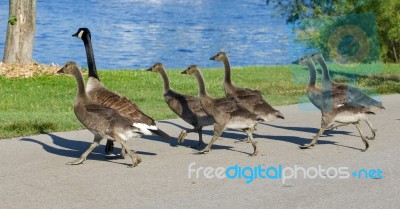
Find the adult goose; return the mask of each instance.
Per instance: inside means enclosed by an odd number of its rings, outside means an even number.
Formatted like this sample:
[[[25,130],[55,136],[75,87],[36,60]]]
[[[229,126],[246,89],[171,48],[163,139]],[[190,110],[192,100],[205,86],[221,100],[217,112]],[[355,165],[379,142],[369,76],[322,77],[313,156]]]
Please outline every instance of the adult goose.
[[[235,98],[231,97],[218,99],[215,99],[209,96],[205,88],[205,84],[201,73],[199,68],[195,65],[191,65],[184,71],[181,73],[184,74],[193,75],[197,79],[199,87],[199,95],[201,104],[205,111],[214,118],[214,135],[209,144],[199,153],[208,153],[211,149],[211,147],[216,140],[220,137],[225,128],[241,129],[245,131],[248,136],[248,138],[253,147],[253,152],[250,156],[255,156],[258,152],[256,144],[253,140],[252,129],[258,121],[264,121],[264,119],[246,109],[238,104]]]
[[[89,75],[87,84],[86,91],[90,99],[100,104],[116,110],[122,115],[130,118],[134,120],[142,121],[149,125],[156,125],[153,119],[142,112],[138,106],[134,103],[130,101],[125,97],[111,91],[104,87],[99,78],[97,73],[94,55],[91,40],[91,34],[89,29],[85,28],[79,28],[77,32],[72,35],[81,39],[84,43],[86,54],[88,66]],[[159,129],[155,130],[152,130],[154,134],[158,135],[165,139],[169,138],[169,135]],[[106,153],[112,152],[113,148],[113,141],[108,139],[105,149]],[[120,157],[124,156],[123,150],[122,148]]]
[[[264,121],[272,121],[277,118],[284,119],[283,114],[279,111],[275,109],[263,99],[262,94],[259,90],[255,90],[246,88],[243,88],[233,85],[231,79],[231,70],[229,60],[227,54],[224,52],[218,52],[217,54],[210,58],[210,60],[218,61],[224,63],[224,79],[223,84],[225,92],[226,97],[234,97],[238,100],[239,104],[248,110],[263,118]]]
[[[132,158],[132,165],[133,167],[137,165],[141,162],[141,158],[133,153],[126,143],[126,141],[134,137],[138,137],[142,135],[151,135],[152,131],[157,130],[157,127],[153,125],[149,125],[142,121],[123,116],[116,110],[96,102],[90,99],[86,92],[82,74],[75,62],[67,62],[57,73],[71,74],[75,78],[77,85],[77,94],[74,103],[74,111],[77,118],[88,130],[94,134],[94,141],[86,151],[77,159],[66,164],[75,165],[83,163],[87,157],[99,144],[102,139],[105,138],[119,142],[128,155]]]
[[[156,63],[146,71],[154,72],[160,74],[163,80],[164,99],[167,104],[171,110],[186,122],[192,125],[193,129],[182,130],[178,138],[178,142],[181,143],[183,142],[187,134],[191,132],[197,132],[199,137],[199,141],[197,147],[203,147],[204,143],[202,137],[202,128],[205,126],[212,125],[214,122],[213,117],[207,114],[201,105],[199,98],[192,96],[188,95],[184,95],[172,90],[170,87],[168,76],[162,63]]]
[[[357,106],[365,106],[369,107],[371,111],[376,112],[380,110],[385,109],[381,103],[375,100],[363,92],[359,89],[348,85],[336,83],[331,80],[330,74],[327,65],[323,56],[321,53],[315,53],[310,56],[314,61],[318,62],[321,67],[322,71],[322,77],[321,81],[322,83],[323,89],[330,90],[337,93],[341,92],[346,93],[347,97],[344,97],[344,101],[338,101],[339,103],[344,102],[350,105]],[[367,139],[372,140],[375,138],[377,129],[373,129],[372,122],[367,117],[365,121],[370,129],[372,133],[372,137],[367,137]]]
[[[363,134],[360,125],[360,121],[365,120],[369,115],[375,113],[367,106],[358,105],[356,106],[350,105],[346,102],[339,102],[341,101],[345,101],[346,92],[334,92],[330,90],[325,90],[319,91],[319,89],[314,87],[313,81],[315,81],[315,67],[311,58],[309,57],[304,57],[292,63],[297,64],[304,65],[308,66],[310,73],[310,81],[307,88],[307,92],[309,96],[311,102],[317,106],[321,111],[322,116],[321,121],[321,127],[317,135],[313,137],[311,143],[299,147],[303,149],[309,148],[313,146],[317,143],[318,138],[322,135],[325,130],[330,130],[337,127],[352,124],[354,124],[358,130],[365,147],[362,151],[366,151],[369,146],[367,139]]]

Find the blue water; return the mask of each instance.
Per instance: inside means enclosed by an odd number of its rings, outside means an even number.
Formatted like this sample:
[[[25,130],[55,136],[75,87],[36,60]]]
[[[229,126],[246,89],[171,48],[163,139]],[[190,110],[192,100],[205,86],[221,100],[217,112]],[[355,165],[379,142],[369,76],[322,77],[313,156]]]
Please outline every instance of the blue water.
[[[226,51],[230,57],[231,64],[235,66],[288,64],[304,54],[305,48],[294,41],[290,26],[286,26],[284,18],[273,17],[274,10],[265,4],[265,0],[232,0],[228,1],[216,0],[87,0],[83,1],[61,0],[37,0],[37,22],[33,55],[33,59],[40,63],[61,65],[70,60],[76,61],[79,65],[86,66],[86,58],[83,43],[80,39],[71,36],[80,27],[88,27],[92,33],[92,39],[97,67],[101,69],[116,69],[127,68],[142,69],[150,67],[155,62],[162,62],[168,68],[182,69],[191,64],[197,64],[201,67],[221,67],[220,63],[208,59],[219,51]],[[0,0],[0,56],[3,57],[4,46],[8,14],[8,0]]]

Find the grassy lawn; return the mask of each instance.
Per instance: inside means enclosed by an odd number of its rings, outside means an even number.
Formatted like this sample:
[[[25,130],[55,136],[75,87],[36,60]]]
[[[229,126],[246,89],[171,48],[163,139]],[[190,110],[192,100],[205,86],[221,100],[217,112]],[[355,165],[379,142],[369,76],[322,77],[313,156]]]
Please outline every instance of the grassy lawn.
[[[8,78],[0,77],[0,138],[6,138],[58,131],[74,130],[83,128],[76,118],[73,112],[73,102],[76,91],[75,80],[71,77],[63,75],[43,75],[30,78]],[[292,104],[301,102],[300,98],[305,96],[305,85],[308,79],[308,71],[302,67],[286,66],[270,66],[266,67],[242,67],[234,68],[232,72],[232,80],[236,85],[261,90],[266,100],[274,106]],[[176,118],[175,114],[168,108],[163,99],[162,81],[160,75],[150,72],[121,70],[117,71],[101,70],[99,75],[106,87],[124,95],[136,103],[147,114],[157,120],[172,118]],[[361,88],[368,88],[369,92],[384,94],[400,93],[400,65],[386,64],[379,67],[368,65],[361,66],[361,69],[372,69],[376,75],[355,77],[353,71],[351,74],[332,68],[333,77],[338,81],[344,81]],[[184,94],[197,95],[198,88],[196,80],[192,77],[180,74],[182,70],[168,70],[171,86],[175,90]],[[204,69],[203,73],[209,94],[215,97],[223,97],[222,83],[223,69]]]

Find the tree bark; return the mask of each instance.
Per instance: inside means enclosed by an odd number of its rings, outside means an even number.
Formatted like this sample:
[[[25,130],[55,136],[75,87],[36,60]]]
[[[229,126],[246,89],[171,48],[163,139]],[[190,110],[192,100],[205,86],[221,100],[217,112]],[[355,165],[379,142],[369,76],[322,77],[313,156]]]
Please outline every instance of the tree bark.
[[[34,37],[36,25],[36,0],[10,0],[9,7],[9,18],[7,30],[6,41],[4,51],[3,62],[5,63],[12,64],[16,63],[21,64],[28,64],[32,62],[32,56],[34,41]]]

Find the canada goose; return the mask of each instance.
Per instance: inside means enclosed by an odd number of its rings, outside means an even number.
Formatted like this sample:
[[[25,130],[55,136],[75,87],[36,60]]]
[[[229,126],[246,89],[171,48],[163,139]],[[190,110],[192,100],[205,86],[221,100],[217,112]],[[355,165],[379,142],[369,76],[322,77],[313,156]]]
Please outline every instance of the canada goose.
[[[214,56],[209,59],[211,60],[218,61],[224,63],[224,79],[223,84],[225,92],[226,97],[235,97],[238,101],[241,106],[261,117],[266,121],[272,121],[277,118],[284,119],[283,114],[279,111],[275,109],[263,99],[262,94],[259,90],[253,90],[251,89],[238,87],[233,85],[231,81],[231,72],[229,60],[227,54],[224,52],[219,52]]]
[[[150,68],[146,71],[151,71],[160,74],[163,80],[164,86],[164,99],[167,104],[172,111],[185,121],[193,126],[193,129],[184,130],[183,129],[178,138],[178,142],[181,143],[183,142],[187,134],[191,132],[197,132],[199,136],[199,142],[197,147],[203,147],[204,143],[202,137],[202,130],[203,126],[213,125],[214,121],[213,118],[205,112],[202,106],[201,107],[200,99],[196,97],[187,95],[183,95],[171,90],[168,77],[166,72],[162,63],[156,63]]]
[[[195,65],[190,65],[186,70],[181,73],[195,76],[198,82],[199,88],[199,93],[201,104],[205,111],[214,118],[214,136],[206,147],[199,153],[208,153],[211,149],[212,144],[217,140],[224,130],[225,128],[229,128],[240,129],[244,130],[248,136],[248,138],[253,147],[254,151],[251,155],[253,156],[257,155],[258,152],[256,144],[253,140],[252,133],[252,129],[258,121],[263,121],[263,118],[260,117],[249,111],[238,104],[235,98],[229,97],[219,99],[215,99],[209,96],[207,93],[202,75],[199,68]]]
[[[306,66],[307,66],[309,70],[309,81],[306,89],[307,95],[312,104],[320,110],[322,111],[323,110],[322,97],[321,99],[322,93],[322,89],[318,87],[317,88],[316,81],[317,77],[316,73],[316,69],[314,63],[310,57],[306,56],[305,56],[291,63],[294,64]]]
[[[367,95],[359,89],[348,85],[336,83],[332,81],[329,72],[328,68],[322,54],[320,53],[315,53],[310,56],[313,60],[318,62],[322,69],[322,83],[323,89],[330,90],[334,92],[344,92],[347,96],[344,98],[346,103],[350,105],[357,106],[365,106],[369,107],[371,111],[376,112],[380,110],[385,109],[380,102],[377,101]],[[366,117],[366,122],[370,129],[372,133],[372,137],[367,137],[368,140],[372,140],[375,138],[377,129],[374,129],[370,120]]]
[[[314,87],[313,88],[316,75],[315,71],[315,67],[310,57],[307,56],[302,58],[297,61],[293,62],[293,64],[307,65],[309,67],[310,75],[310,82],[308,85],[307,90],[309,97],[313,104],[315,103],[317,107],[321,110],[322,117],[321,120],[321,127],[317,135],[313,137],[311,143],[299,147],[303,149],[313,147],[317,142],[318,138],[322,135],[325,130],[330,130],[337,127],[352,124],[354,124],[358,130],[361,138],[365,145],[365,149],[361,150],[364,151],[368,150],[369,145],[366,138],[363,134],[359,123],[361,120],[365,120],[369,114],[375,114],[369,107],[360,105],[356,106],[350,105],[344,101],[343,97],[347,97],[345,92],[334,92],[330,90],[325,90],[319,91],[319,89]]]
[[[66,164],[75,165],[83,163],[92,150],[95,149],[103,138],[111,139],[120,143],[124,149],[132,159],[132,165],[133,167],[137,165],[141,162],[141,158],[137,155],[134,154],[125,142],[131,138],[151,134],[151,130],[157,130],[157,127],[153,125],[149,125],[139,120],[133,120],[120,114],[115,110],[111,108],[95,102],[88,97],[85,87],[82,74],[75,62],[68,62],[56,73],[62,73],[69,74],[75,77],[78,86],[74,104],[74,112],[80,122],[90,131],[95,135],[93,143],[90,146],[79,158]]]
[[[81,39],[84,43],[87,58],[88,66],[89,76],[87,84],[86,91],[90,99],[97,103],[108,107],[114,109],[118,112],[125,117],[131,118],[134,120],[139,120],[144,122],[149,125],[156,125],[153,119],[142,112],[137,105],[130,101],[126,98],[105,88],[101,82],[97,74],[96,66],[95,61],[93,50],[91,42],[91,34],[89,29],[85,28],[79,28],[77,32],[72,35]],[[113,140],[108,140],[105,149],[106,153],[112,152],[113,148]],[[168,134],[164,133],[162,130],[158,129],[156,130],[152,130],[154,134],[158,135],[164,138],[169,138]],[[122,148],[120,157],[124,156],[123,150]]]

